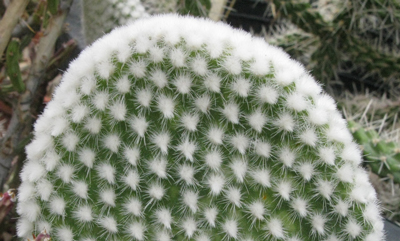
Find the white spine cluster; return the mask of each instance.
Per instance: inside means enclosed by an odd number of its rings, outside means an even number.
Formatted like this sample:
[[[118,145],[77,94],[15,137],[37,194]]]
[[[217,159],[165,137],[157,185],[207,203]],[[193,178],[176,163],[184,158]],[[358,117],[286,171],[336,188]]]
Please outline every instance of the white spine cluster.
[[[321,88],[303,68],[280,50],[246,34],[219,23],[187,17],[168,15],[139,20],[134,24],[120,28],[105,36],[88,48],[71,64],[53,98],[35,126],[34,139],[26,149],[28,159],[21,173],[22,184],[19,190],[18,212],[21,217],[17,225],[19,237],[27,237],[45,227],[57,241],[92,240],[94,230],[100,230],[96,240],[112,239],[157,240],[191,239],[198,240],[377,240],[383,240],[382,224],[375,194],[364,171],[359,167],[361,156],[331,98],[322,93]]]

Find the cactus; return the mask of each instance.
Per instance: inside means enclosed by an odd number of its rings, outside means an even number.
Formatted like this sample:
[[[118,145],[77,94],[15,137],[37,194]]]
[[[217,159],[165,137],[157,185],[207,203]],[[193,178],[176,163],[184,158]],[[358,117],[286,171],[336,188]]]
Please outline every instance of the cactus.
[[[361,146],[365,161],[364,166],[366,166],[373,172],[381,177],[395,182],[400,184],[400,141],[399,137],[400,131],[398,121],[399,101],[393,98],[388,98],[384,96],[378,98],[375,93],[363,94],[355,94],[345,93],[344,97],[338,99],[339,108],[343,110],[348,121],[348,125],[353,137]]]
[[[338,0],[326,1],[316,1],[270,0],[274,7],[279,10],[279,16],[289,20],[305,32],[314,35],[314,41],[310,41],[309,38],[302,38],[304,34],[296,36],[289,33],[289,40],[296,45],[314,44],[315,49],[310,52],[311,60],[308,64],[314,75],[325,83],[339,79],[339,73],[357,72],[358,76],[357,80],[361,79],[365,83],[378,89],[390,92],[394,89],[398,90],[400,61],[400,40],[399,35],[400,13],[400,5],[398,1],[388,0],[390,1],[372,0],[362,1],[358,0],[352,1],[342,1]],[[290,45],[282,37],[279,46]],[[309,2],[314,2],[315,8]],[[305,43],[298,43],[301,41],[308,41]]]
[[[361,155],[333,101],[303,67],[279,49],[268,45],[262,40],[223,24],[197,18],[164,15],[140,20],[131,25],[119,28],[97,41],[72,62],[53,98],[35,124],[34,139],[26,148],[27,160],[21,172],[22,183],[19,189],[17,211],[20,216],[17,226],[18,236],[23,237],[46,230],[54,240],[260,240],[361,240],[372,241],[383,240],[383,226],[375,193],[369,182],[367,173],[360,167]]]
[[[395,183],[400,183],[400,146],[398,142],[387,140],[382,139],[381,135],[373,128],[365,129],[359,124],[354,121],[349,121],[349,127],[353,135],[354,139],[362,146],[362,150],[367,161],[367,165],[371,168],[372,171],[382,177],[392,179]]]

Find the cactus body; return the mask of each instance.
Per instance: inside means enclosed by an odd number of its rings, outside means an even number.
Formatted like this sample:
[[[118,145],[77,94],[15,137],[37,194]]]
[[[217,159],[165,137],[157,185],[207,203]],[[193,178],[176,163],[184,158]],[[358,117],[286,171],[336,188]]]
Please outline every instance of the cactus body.
[[[44,229],[56,240],[305,240],[383,240],[383,224],[380,217],[375,193],[368,181],[367,173],[359,167],[361,155],[333,101],[304,69],[279,49],[270,46],[261,40],[222,24],[200,19],[167,15],[138,21],[132,25],[120,28],[105,36],[83,52],[80,57],[71,64],[53,98],[35,125],[35,138],[26,148],[28,159],[21,173],[22,183],[19,189],[19,211],[18,236],[25,237]]]

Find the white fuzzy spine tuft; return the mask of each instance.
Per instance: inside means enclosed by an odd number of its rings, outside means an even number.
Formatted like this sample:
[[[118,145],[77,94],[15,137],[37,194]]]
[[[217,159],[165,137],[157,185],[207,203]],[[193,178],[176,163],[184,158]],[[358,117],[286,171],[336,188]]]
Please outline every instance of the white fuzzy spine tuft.
[[[116,196],[114,190],[112,189],[105,189],[100,191],[100,198],[103,203],[109,206],[114,207],[115,207],[116,204],[115,203]]]
[[[279,128],[285,131],[291,132],[293,131],[295,126],[295,122],[292,116],[288,113],[284,113],[280,115],[278,119],[275,120],[275,125]]]
[[[96,157],[96,155],[94,151],[90,149],[86,148],[85,148],[79,151],[79,161],[83,163],[83,164],[89,168],[92,168]]]
[[[52,193],[54,189],[53,184],[49,181],[47,179],[43,179],[38,182],[36,187],[36,191],[39,195],[41,199],[41,200],[45,201],[49,201],[50,196]],[[21,188],[20,191],[21,193]]]
[[[326,233],[325,224],[327,220],[325,217],[319,214],[317,214],[312,217],[311,218],[312,231],[318,233],[320,235],[324,235]]]
[[[125,103],[124,104],[123,100],[119,100],[115,102],[110,106],[110,111],[113,118],[118,121],[124,121],[126,116],[127,110]]]
[[[88,184],[86,182],[82,181],[74,181],[73,184],[73,192],[79,197],[83,199],[87,199],[88,197]]]
[[[237,207],[241,207],[241,199],[242,195],[239,188],[233,187],[229,187],[225,192],[225,196],[229,203],[230,203]]]
[[[279,96],[279,93],[273,88],[267,85],[263,85],[265,86],[261,86],[257,91],[257,96],[261,103],[275,104],[278,100]]]
[[[238,96],[243,97],[247,97],[249,93],[251,86],[251,84],[249,80],[243,78],[239,78],[234,82],[232,83],[231,87],[232,91],[238,95]]]
[[[133,214],[135,216],[140,217],[142,214],[142,204],[140,200],[136,198],[130,198],[125,204],[124,202],[124,207],[127,213]]]
[[[72,241],[74,240],[74,236],[72,231],[69,227],[63,226],[65,227],[58,228],[56,232],[56,237],[59,239],[57,240],[66,241]]]
[[[256,111],[252,113],[252,114],[248,116],[248,120],[249,124],[251,127],[252,128],[259,133],[261,133],[263,128],[267,121],[267,119],[263,113],[262,114],[261,110],[256,110]]]
[[[156,175],[158,176],[156,177],[163,179],[167,178],[167,161],[164,159],[155,159],[149,162],[149,167],[150,171]]]
[[[230,57],[228,57],[223,64],[223,66],[230,74],[237,75],[241,73],[242,69],[241,63],[239,59],[239,58],[232,56]]]
[[[184,181],[187,185],[193,185],[195,182],[194,176],[195,172],[194,168],[188,165],[184,164],[178,168],[179,170],[178,169],[179,178]]]
[[[291,201],[291,207],[297,212],[300,217],[306,217],[308,213],[308,205],[307,201],[301,198],[296,198]]]
[[[75,151],[77,145],[79,141],[79,137],[76,134],[72,133],[68,133],[63,136],[62,141],[63,146],[69,151],[71,152]]]
[[[184,128],[189,131],[192,132],[196,131],[197,130],[197,126],[199,122],[199,117],[196,115],[191,115],[186,113],[181,117],[181,121]]]
[[[173,99],[164,95],[162,95],[157,99],[158,105],[157,103],[158,108],[163,115],[164,118],[169,119],[173,118],[174,116],[174,112],[175,104]]]
[[[167,229],[171,229],[172,221],[173,221],[172,218],[171,211],[165,208],[164,208],[157,210],[155,213],[157,223],[161,224]]]
[[[149,121],[148,123],[145,117],[138,117],[136,116],[131,119],[130,124],[131,127],[139,137],[143,138],[144,137],[146,132],[149,125]]]
[[[260,169],[252,172],[251,174],[254,180],[257,184],[261,185],[261,187],[266,188],[271,187],[270,176],[270,172],[266,169]]]
[[[132,190],[136,191],[138,189],[140,181],[140,177],[138,173],[134,170],[129,170],[127,174],[123,179],[124,183],[128,185]]]
[[[263,203],[261,202],[263,201],[255,201],[248,205],[248,208],[251,215],[254,219],[258,220],[262,220],[266,219],[264,217],[265,211],[266,211]]]
[[[329,181],[320,179],[320,180],[317,181],[317,190],[321,196],[328,200],[330,200],[331,196],[332,195],[334,191],[334,187],[332,183]]]
[[[116,233],[118,232],[118,228],[116,220],[112,217],[104,217],[99,220],[99,223],[101,227],[102,227],[110,233]]]
[[[83,205],[85,206],[81,206],[74,211],[74,217],[79,220],[77,221],[84,222],[90,222],[94,220],[93,215],[91,207],[88,205]]]
[[[164,88],[168,83],[167,75],[161,70],[159,69],[157,69],[153,71],[150,77],[150,78],[156,87],[160,88]]]
[[[136,97],[138,104],[146,108],[149,108],[152,100],[153,96],[152,92],[148,89],[143,89],[138,91]]]
[[[211,101],[209,96],[205,95],[201,97],[200,97],[195,100],[195,106],[202,112],[206,114],[208,111],[210,107]]]
[[[128,231],[129,235],[135,239],[136,240],[141,241],[145,240],[145,234],[144,234],[146,229],[144,225],[142,223],[138,222],[134,222],[128,226]]]
[[[161,152],[163,154],[167,154],[171,138],[169,134],[170,133],[165,132],[161,132],[153,136],[152,141],[155,145]]]
[[[307,145],[312,146],[312,147],[316,146],[316,144],[318,140],[318,138],[314,130],[312,129],[307,129],[299,135],[300,140]]]
[[[211,190],[210,190],[212,195],[217,196],[215,195],[219,195],[223,188],[225,184],[225,179],[222,175],[216,174],[212,174],[208,179],[207,183]]]
[[[194,153],[197,149],[198,148],[196,143],[188,141],[188,137],[184,142],[177,146],[177,150],[188,160],[192,162],[194,161]]]
[[[185,236],[189,238],[189,239],[193,236],[197,229],[197,224],[196,220],[192,217],[187,217],[182,221],[181,226],[185,234]]]
[[[233,103],[229,103],[225,105],[223,110],[222,111],[223,114],[228,121],[234,124],[238,124],[239,122],[239,108],[237,104]]]
[[[220,167],[223,161],[221,154],[221,153],[215,150],[216,151],[212,151],[206,154],[205,155],[204,162],[205,160],[206,165],[210,168],[215,171],[219,170]]]
[[[285,233],[283,228],[282,221],[276,218],[271,218],[271,219],[267,224],[267,229],[271,235],[275,238],[279,239],[283,239],[285,237]]]
[[[242,183],[244,182],[244,179],[246,175],[248,167],[248,165],[246,161],[241,159],[233,159],[235,160],[231,163],[230,167],[237,181],[237,182]]]
[[[190,76],[186,75],[179,75],[175,80],[173,83],[177,89],[179,93],[183,94],[187,94],[190,92],[192,85],[192,80]]]
[[[101,120],[97,118],[91,117],[92,118],[88,118],[85,125],[85,129],[89,130],[90,133],[94,134],[98,134],[100,132],[102,125]]]
[[[164,187],[159,184],[155,183],[154,183],[152,184],[151,184],[148,190],[148,193],[151,198],[156,200],[160,200],[164,197],[165,193],[165,191]]]
[[[307,107],[307,103],[303,96],[302,95],[298,93],[295,93],[288,96],[287,97],[286,103],[287,107],[294,110],[299,112],[305,110]]]
[[[75,106],[72,110],[71,115],[72,122],[76,123],[80,123],[89,113],[90,109],[86,106],[84,105],[77,105],[79,106]]]
[[[103,163],[96,167],[98,175],[101,179],[107,180],[106,181],[110,184],[114,184],[115,182],[115,175],[116,171],[114,167],[110,164],[106,163]]]
[[[118,92],[122,94],[126,94],[126,93],[130,92],[131,83],[130,82],[127,75],[125,75],[120,78],[120,80],[119,78],[115,84],[115,86]]]
[[[145,62],[143,61],[139,61],[131,63],[130,68],[130,73],[137,78],[142,78],[146,76],[146,69],[147,67]]]
[[[232,136],[230,141],[232,145],[240,154],[244,155],[246,152],[247,148],[248,148],[250,143],[248,138],[244,134],[238,133],[236,135]]]
[[[64,164],[58,168],[57,174],[60,179],[65,183],[70,183],[72,180],[73,174],[74,176],[75,169],[74,167],[66,164]]]
[[[24,218],[20,218],[17,223],[17,233],[18,237],[25,238],[31,238],[34,227],[33,228],[33,223],[28,220],[29,219]]]
[[[334,149],[331,147],[323,147],[319,149],[319,155],[322,161],[327,164],[330,165],[334,165],[336,157]]]
[[[110,134],[106,136],[105,137],[103,141],[103,142],[106,148],[115,153],[118,152],[119,146],[120,148],[121,141],[118,135],[116,134]]]
[[[220,88],[222,79],[216,74],[212,73],[213,74],[208,75],[204,81],[204,84],[206,88],[210,91],[217,93],[221,92],[220,91]]]
[[[238,237],[238,233],[239,229],[237,221],[233,219],[228,219],[223,223],[222,227],[224,231],[229,238],[237,239]]]
[[[49,204],[49,208],[51,213],[54,214],[63,216],[65,211],[66,203],[62,197],[56,197],[52,198]]]
[[[106,92],[97,92],[94,96],[92,100],[94,107],[99,110],[104,111],[106,108],[108,104],[110,98],[108,93]]]
[[[129,163],[134,166],[137,166],[140,156],[140,152],[139,148],[135,147],[126,147],[124,150],[124,156]]]
[[[205,209],[204,214],[204,216],[209,226],[214,227],[216,226],[216,220],[218,212],[216,208],[212,207],[214,208],[209,208]]]
[[[211,127],[207,133],[207,139],[213,144],[217,145],[221,145],[223,142],[224,134],[224,130],[221,128],[215,127]]]
[[[290,168],[294,164],[296,157],[296,156],[295,152],[291,150],[287,147],[283,147],[280,152],[279,157],[280,160],[285,166]]]
[[[208,70],[208,65],[206,59],[205,59],[201,57],[197,56],[198,57],[195,57],[191,63],[192,71],[198,75],[203,76],[207,74]]]
[[[285,180],[277,183],[276,188],[277,193],[278,191],[279,196],[281,196],[284,200],[289,201],[291,196],[290,195],[293,190],[292,183],[289,181],[285,181]]]
[[[199,197],[197,192],[191,191],[186,191],[183,195],[183,201],[186,206],[193,212],[191,213],[196,213],[198,209],[198,201]]]

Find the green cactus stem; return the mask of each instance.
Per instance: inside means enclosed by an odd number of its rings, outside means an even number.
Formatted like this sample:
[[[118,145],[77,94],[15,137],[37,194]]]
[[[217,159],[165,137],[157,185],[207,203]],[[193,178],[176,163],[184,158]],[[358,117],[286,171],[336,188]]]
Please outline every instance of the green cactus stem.
[[[131,25],[119,28],[97,41],[72,62],[54,96],[35,125],[34,140],[26,148],[28,159],[21,173],[22,182],[18,196],[18,236],[29,237],[33,231],[47,230],[53,240],[69,241],[76,240],[272,240],[356,240],[375,241],[384,239],[383,227],[375,192],[369,182],[367,173],[359,166],[362,160],[360,152],[334,102],[300,64],[291,59],[280,49],[270,46],[263,40],[223,24],[201,19],[171,15],[164,15],[137,21]]]
[[[377,131],[373,129],[365,129],[360,125],[353,121],[349,121],[349,127],[352,133],[354,138],[362,147],[363,154],[365,159],[367,160],[366,164],[370,167],[372,171],[382,177],[393,179],[396,183],[400,183],[400,148],[399,143],[392,141],[387,141],[381,138]]]

